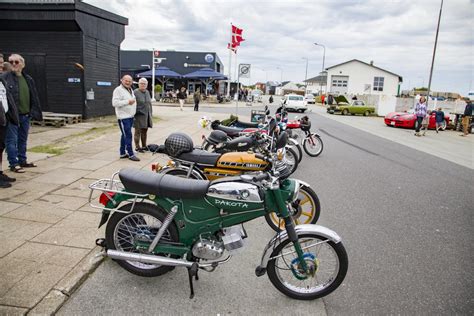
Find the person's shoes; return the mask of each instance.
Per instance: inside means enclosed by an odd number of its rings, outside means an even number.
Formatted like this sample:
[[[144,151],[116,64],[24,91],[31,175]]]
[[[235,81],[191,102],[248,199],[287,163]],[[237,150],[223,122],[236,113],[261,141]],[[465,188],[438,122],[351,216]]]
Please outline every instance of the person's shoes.
[[[37,165],[33,163],[24,162],[19,164],[20,166],[20,167],[24,168],[28,168],[37,167]]]
[[[0,182],[14,182],[17,180],[14,178],[10,177],[6,175],[2,172],[0,172]]]
[[[18,173],[25,173],[25,170],[21,167],[19,166],[21,165],[17,165],[13,166],[10,166],[10,170],[13,172]]]
[[[422,136],[426,136],[426,132],[423,132]]]
[[[147,152],[149,151],[148,146],[145,146],[141,148],[142,151]]]
[[[129,158],[128,154],[122,154],[124,155],[120,155],[120,159],[122,159]]]
[[[140,161],[140,159],[134,155],[128,158],[131,160],[134,161]]]
[[[438,133],[438,129],[436,129],[436,133]]]
[[[460,136],[465,137],[468,135],[462,134],[458,135]]]
[[[3,181],[0,180],[0,188],[8,188],[12,186],[13,185],[9,182]]]
[[[144,150],[140,147],[136,147],[136,151],[140,153],[144,153]]]

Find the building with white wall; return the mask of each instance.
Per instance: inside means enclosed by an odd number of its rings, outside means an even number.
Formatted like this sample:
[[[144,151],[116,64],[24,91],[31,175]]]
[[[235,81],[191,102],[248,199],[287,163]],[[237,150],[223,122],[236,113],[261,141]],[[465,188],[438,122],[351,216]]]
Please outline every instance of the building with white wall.
[[[367,63],[354,59],[349,61],[326,68],[327,74],[327,87],[328,93],[340,94],[359,95],[365,94],[370,95],[383,95],[394,96],[399,95],[400,90],[400,86],[403,80],[401,76],[381,68],[374,66],[373,62]]]

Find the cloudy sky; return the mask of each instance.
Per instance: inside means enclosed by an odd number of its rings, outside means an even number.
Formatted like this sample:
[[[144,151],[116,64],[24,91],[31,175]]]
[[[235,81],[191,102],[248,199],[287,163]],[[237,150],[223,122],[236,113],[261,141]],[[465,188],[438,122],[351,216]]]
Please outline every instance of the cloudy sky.
[[[236,0],[201,0],[197,1],[163,0],[83,0],[85,2],[128,18],[130,23],[126,28],[126,38],[122,44],[122,49],[132,50],[156,48],[160,50],[201,51],[216,51],[226,68],[228,64],[227,43],[230,37],[230,22],[243,29],[245,39],[238,52],[238,63],[252,63],[252,81],[279,80],[282,74],[283,80],[302,81],[305,76],[306,58],[308,58],[308,78],[318,75],[322,67],[323,48],[312,44],[318,42],[326,46],[326,67],[353,59],[369,62],[374,60],[374,65],[401,75],[404,81],[402,89],[428,85],[430,68],[440,4],[438,0],[393,0],[389,1],[371,0],[363,1],[299,0],[256,0],[252,1]],[[445,0],[443,9],[432,83],[432,89],[436,91],[452,91],[464,94],[473,89],[473,34],[474,2],[467,0]]]

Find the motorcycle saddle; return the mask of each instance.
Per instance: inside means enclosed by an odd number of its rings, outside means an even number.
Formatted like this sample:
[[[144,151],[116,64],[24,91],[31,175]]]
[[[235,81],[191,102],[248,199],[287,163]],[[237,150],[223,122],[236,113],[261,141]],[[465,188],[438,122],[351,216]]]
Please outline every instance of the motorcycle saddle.
[[[223,131],[224,132],[229,136],[232,137],[238,136],[239,134],[243,129],[244,128],[229,127],[222,125],[216,125],[214,129]]]
[[[120,180],[124,186],[125,190],[133,193],[152,194],[158,197],[177,199],[188,199],[201,198],[206,195],[210,182],[207,180],[199,180],[183,178],[175,176],[163,174],[159,174],[154,172],[130,168],[123,168],[119,173]]]
[[[192,162],[198,164],[198,165],[215,166],[221,154],[217,153],[212,153],[204,150],[198,149],[194,149],[193,151],[180,154],[177,158],[177,159],[182,160],[188,162]]]
[[[258,128],[259,124],[260,123],[248,122],[243,122],[238,120],[234,122],[233,122],[231,126],[237,127],[248,128]]]

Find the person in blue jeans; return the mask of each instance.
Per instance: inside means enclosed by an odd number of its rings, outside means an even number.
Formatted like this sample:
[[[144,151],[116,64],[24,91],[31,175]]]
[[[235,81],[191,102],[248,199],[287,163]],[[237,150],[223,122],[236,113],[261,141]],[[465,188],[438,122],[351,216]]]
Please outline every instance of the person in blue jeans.
[[[13,54],[9,56],[9,62],[12,66],[12,71],[4,73],[2,77],[5,81],[7,85],[7,89],[13,96],[14,102],[11,106],[15,106],[19,114],[19,125],[8,124],[5,141],[8,161],[10,170],[14,172],[21,173],[25,172],[23,168],[37,167],[34,163],[28,162],[26,154],[29,128],[31,118],[38,121],[42,121],[42,112],[38,94],[35,83],[32,77],[23,72],[25,65],[25,60],[20,54]]]
[[[444,112],[443,112],[441,107],[440,106],[436,112],[435,111],[436,129],[436,133],[438,133],[439,129],[442,128],[444,120],[445,120],[445,116]]]
[[[133,161],[140,161],[140,159],[134,154],[132,146],[132,129],[134,117],[136,113],[136,99],[132,87],[133,80],[131,76],[126,75],[121,78],[121,85],[113,90],[112,104],[115,109],[119,127],[121,131],[120,152],[120,158],[128,158]]]

